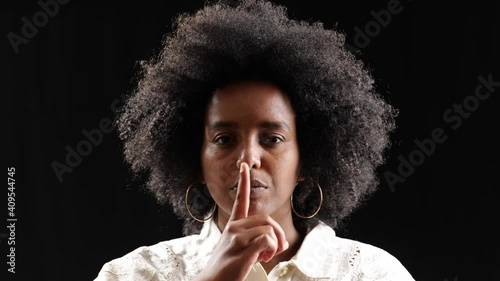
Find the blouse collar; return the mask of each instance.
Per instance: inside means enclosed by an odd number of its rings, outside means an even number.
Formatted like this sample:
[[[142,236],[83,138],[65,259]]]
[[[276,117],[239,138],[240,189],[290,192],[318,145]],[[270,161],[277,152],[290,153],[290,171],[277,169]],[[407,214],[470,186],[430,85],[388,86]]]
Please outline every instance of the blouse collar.
[[[333,263],[337,262],[335,255],[336,251],[332,251],[332,249],[339,249],[339,244],[335,232],[331,227],[320,221],[306,236],[303,241],[301,246],[297,252],[290,260],[284,262],[291,265],[295,265],[303,274],[311,278],[331,278],[334,274],[334,268]],[[209,220],[205,221],[199,236],[199,257],[205,257],[207,262],[221,236],[221,232],[213,218]],[[257,263],[251,273],[253,275],[257,274],[262,276],[263,267]]]

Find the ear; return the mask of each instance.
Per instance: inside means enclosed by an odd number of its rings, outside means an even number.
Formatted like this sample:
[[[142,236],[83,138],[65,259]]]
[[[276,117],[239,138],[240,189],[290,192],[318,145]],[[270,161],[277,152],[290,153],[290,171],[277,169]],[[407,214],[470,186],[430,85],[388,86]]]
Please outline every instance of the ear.
[[[299,182],[301,182],[305,180],[305,178],[302,172],[302,164],[303,163],[299,162],[299,175],[297,180],[297,184]]]
[[[200,171],[199,175],[200,183],[202,184],[206,184],[202,171],[201,173]]]

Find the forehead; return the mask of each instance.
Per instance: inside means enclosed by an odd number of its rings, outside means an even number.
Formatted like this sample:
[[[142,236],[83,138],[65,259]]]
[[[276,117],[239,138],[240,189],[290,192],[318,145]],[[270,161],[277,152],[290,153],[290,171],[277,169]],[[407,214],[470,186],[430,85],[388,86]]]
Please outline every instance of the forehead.
[[[276,86],[268,82],[250,81],[244,81],[230,84],[215,91],[208,105],[206,120],[208,122],[220,121],[221,119],[231,121],[251,120],[260,121],[266,120],[271,121],[289,121],[295,117],[291,103],[287,96]]]

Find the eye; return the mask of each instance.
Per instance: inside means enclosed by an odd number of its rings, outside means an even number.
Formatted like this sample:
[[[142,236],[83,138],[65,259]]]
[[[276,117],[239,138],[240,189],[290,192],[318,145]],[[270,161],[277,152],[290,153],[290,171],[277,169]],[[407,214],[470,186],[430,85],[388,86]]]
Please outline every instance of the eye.
[[[271,135],[266,137],[263,140],[264,143],[272,144],[276,144],[282,142],[283,140],[283,138],[279,136],[273,135]]]
[[[231,137],[226,135],[219,135],[221,136],[217,136],[214,140],[214,143],[221,145],[226,145],[232,143],[232,141],[233,141]]]

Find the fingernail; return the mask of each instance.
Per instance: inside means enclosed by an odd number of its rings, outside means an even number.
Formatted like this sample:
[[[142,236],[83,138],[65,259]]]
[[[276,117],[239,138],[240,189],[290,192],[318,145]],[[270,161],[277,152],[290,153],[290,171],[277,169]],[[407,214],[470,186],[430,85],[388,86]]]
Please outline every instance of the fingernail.
[[[238,172],[242,173],[243,171],[243,163],[241,163],[240,166],[240,171]]]
[[[289,248],[289,244],[288,241],[286,241],[284,247],[285,251],[286,250]]]

